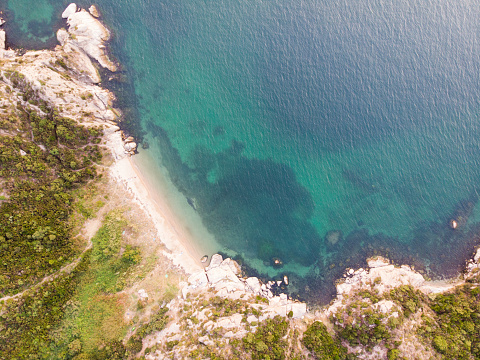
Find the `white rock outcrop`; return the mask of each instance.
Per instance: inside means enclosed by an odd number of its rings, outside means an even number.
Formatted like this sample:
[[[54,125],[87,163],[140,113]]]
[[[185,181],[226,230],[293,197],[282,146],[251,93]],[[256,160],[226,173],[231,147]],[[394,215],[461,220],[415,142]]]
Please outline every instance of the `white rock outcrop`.
[[[7,50],[6,45],[6,33],[4,29],[0,29],[0,59],[11,59],[15,57],[16,55],[14,50]],[[0,26],[1,26],[5,23],[4,19],[0,17]]]
[[[467,261],[466,272],[463,279],[467,280],[471,280],[470,281],[476,278],[478,279],[479,274],[480,276],[480,248],[478,248],[475,254],[473,259],[468,262]]]
[[[6,35],[5,30],[1,29],[0,32],[0,50],[5,50],[6,48]]]
[[[273,296],[271,290],[256,277],[251,277],[244,279],[239,277],[241,271],[239,266],[236,262],[229,258],[224,260],[221,255],[217,254],[212,256],[209,266],[202,271],[192,274],[188,279],[188,284],[182,288],[183,299],[187,298],[189,293],[197,293],[203,290],[212,289],[216,295],[234,300],[241,299],[251,299],[259,296],[268,299],[268,305],[264,304],[262,319],[278,315],[287,316],[291,310],[294,318],[300,318],[304,316],[307,310],[305,303],[296,302],[288,298],[286,294],[282,294],[278,296]]]
[[[113,72],[117,71],[117,66],[110,60],[107,54],[105,46],[105,42],[110,39],[110,32],[106,27],[89,12],[83,9],[77,12],[76,5],[72,3],[64,12],[67,19],[69,36],[67,39],[64,32],[62,32],[61,41],[57,33],[57,37],[64,47],[67,42],[69,42],[74,46],[82,50],[89,56],[97,61],[103,67],[108,69]]]
[[[137,144],[134,142],[129,142],[131,143],[126,143],[124,147],[126,152],[129,153],[135,152],[136,148],[137,148]]]
[[[65,19],[77,12],[77,5],[74,3],[70,3],[72,4],[69,4],[62,14],[61,17]]]

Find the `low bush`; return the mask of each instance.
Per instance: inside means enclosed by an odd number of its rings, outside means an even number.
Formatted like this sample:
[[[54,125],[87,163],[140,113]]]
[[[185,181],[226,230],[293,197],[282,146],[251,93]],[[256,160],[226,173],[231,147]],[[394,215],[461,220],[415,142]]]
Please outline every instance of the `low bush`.
[[[314,354],[317,359],[328,360],[339,360],[346,359],[347,349],[343,347],[338,339],[331,336],[327,330],[326,326],[322,323],[317,321],[310,325],[303,335],[303,339],[302,342],[304,346]]]

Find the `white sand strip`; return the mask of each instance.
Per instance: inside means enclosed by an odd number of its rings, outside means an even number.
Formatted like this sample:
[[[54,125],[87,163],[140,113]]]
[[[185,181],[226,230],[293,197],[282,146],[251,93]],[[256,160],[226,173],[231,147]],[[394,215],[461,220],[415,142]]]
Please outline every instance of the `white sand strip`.
[[[140,214],[137,216],[149,216],[153,221],[157,230],[157,238],[165,245],[168,250],[166,254],[172,261],[174,265],[182,267],[186,273],[191,274],[203,268],[199,260],[203,254],[194,246],[194,240],[188,230],[176,216],[172,212],[167,203],[162,198],[157,189],[150,189],[147,185],[143,176],[134,163],[131,158],[124,153],[123,143],[119,131],[114,132],[107,130],[106,133],[107,145],[111,150],[115,160],[114,164],[110,168],[110,176],[121,184],[132,194],[135,202],[143,209],[145,214]]]

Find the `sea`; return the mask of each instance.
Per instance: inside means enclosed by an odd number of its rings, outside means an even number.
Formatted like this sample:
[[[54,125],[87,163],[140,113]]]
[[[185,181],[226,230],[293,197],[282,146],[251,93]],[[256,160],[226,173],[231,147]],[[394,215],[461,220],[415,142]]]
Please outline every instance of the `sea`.
[[[178,216],[197,219],[193,227],[203,227],[213,240],[195,238],[196,245],[205,248],[206,255],[218,252],[238,259],[248,274],[254,274],[266,280],[281,280],[286,274],[290,281],[282,290],[313,303],[327,303],[334,294],[334,284],[348,268],[364,267],[368,256],[383,255],[398,264],[410,264],[431,279],[457,276],[480,241],[480,2],[447,0],[403,1],[381,0],[257,0],[95,0],[103,22],[113,31],[108,50],[121,67],[117,74],[104,73],[102,85],[114,91],[125,116],[120,126],[139,141],[138,165],[161,193],[167,191]],[[67,25],[60,15],[70,1],[52,0],[0,0],[9,46],[26,49],[54,48],[56,30]],[[76,3],[87,9],[92,3],[81,0]],[[164,180],[154,183],[158,173]]]

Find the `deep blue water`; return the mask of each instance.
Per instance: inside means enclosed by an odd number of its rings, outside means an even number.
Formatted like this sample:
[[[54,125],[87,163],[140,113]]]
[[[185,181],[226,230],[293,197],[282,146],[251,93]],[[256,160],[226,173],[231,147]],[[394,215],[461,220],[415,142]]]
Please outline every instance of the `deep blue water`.
[[[193,199],[206,227],[221,245],[220,251],[239,255],[258,272],[265,272],[275,256],[286,264],[277,274],[288,271],[295,284],[293,291],[311,299],[329,299],[333,282],[347,266],[361,265],[367,256],[379,253],[428,271],[430,276],[455,275],[478,241],[480,210],[478,203],[480,128],[479,124],[480,4],[449,0],[425,1],[331,1],[321,0],[250,2],[245,1],[97,0],[97,4],[114,35],[110,49],[124,67],[123,76],[104,84],[115,90],[131,123],[123,125],[152,145],[150,151],[186,198]],[[68,2],[45,0],[2,0],[12,45],[27,47],[54,46],[53,32],[63,24],[59,16]],[[334,246],[326,240],[335,230],[340,239]],[[461,225],[455,231],[448,227],[453,218]]]

